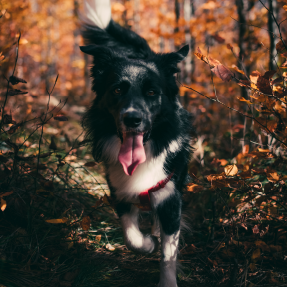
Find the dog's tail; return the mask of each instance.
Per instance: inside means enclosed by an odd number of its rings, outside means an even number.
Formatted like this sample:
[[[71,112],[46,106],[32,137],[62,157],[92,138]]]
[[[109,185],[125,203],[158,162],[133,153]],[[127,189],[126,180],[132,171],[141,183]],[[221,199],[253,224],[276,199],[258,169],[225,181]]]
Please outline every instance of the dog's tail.
[[[83,30],[82,34],[86,45],[93,44],[110,48],[111,49],[120,56],[125,56],[130,58],[145,59],[154,54],[147,43],[146,40],[135,33],[122,27],[114,22],[111,17],[111,7],[110,0],[84,0],[84,15],[82,15],[82,23]]]

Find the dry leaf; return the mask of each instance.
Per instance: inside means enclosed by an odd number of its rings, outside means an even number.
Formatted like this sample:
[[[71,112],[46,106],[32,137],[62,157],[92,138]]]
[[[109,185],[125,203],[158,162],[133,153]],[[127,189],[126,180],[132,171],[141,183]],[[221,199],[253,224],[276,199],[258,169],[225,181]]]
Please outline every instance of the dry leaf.
[[[267,179],[271,182],[278,182],[280,178],[279,177],[279,176],[276,171],[272,172],[267,173]]]
[[[6,201],[2,198],[4,197],[1,197],[1,210],[4,211],[6,209],[7,205]]]
[[[68,220],[68,218],[64,217],[60,219],[52,219],[44,220],[48,223],[58,224],[61,223],[66,223]]]
[[[115,246],[114,248],[111,244],[106,244],[105,248],[110,251],[114,251],[115,250]]]
[[[257,249],[253,251],[251,258],[251,259],[255,260],[259,258],[261,256],[261,252],[260,248],[257,248]]]
[[[229,165],[225,167],[224,170],[225,174],[228,176],[234,176],[238,173],[238,169],[236,165]]]
[[[197,192],[201,191],[204,187],[196,184],[191,183],[193,184],[188,185],[187,187],[187,191],[192,192]]]
[[[249,265],[249,269],[253,272],[256,268],[256,267],[255,263],[250,263]]]
[[[86,231],[89,230],[91,224],[91,220],[89,216],[86,216],[81,220],[80,225],[82,228],[82,229]]]
[[[221,64],[220,64],[211,69],[212,73],[213,72],[220,78],[225,82],[229,82],[233,77],[234,79],[234,73],[231,72],[228,68]]]
[[[101,241],[101,235],[98,235],[94,238],[99,242]]]
[[[250,100],[246,100],[246,99],[242,97],[238,97],[239,100],[247,103],[247,104],[251,104],[249,105],[253,104]]]

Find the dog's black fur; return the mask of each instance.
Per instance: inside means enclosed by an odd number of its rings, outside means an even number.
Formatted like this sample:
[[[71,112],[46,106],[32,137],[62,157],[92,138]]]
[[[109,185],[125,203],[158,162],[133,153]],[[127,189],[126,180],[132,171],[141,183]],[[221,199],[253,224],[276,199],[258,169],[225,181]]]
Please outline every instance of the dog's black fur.
[[[143,133],[143,141],[150,151],[146,161],[164,157],[161,165],[155,161],[155,165],[159,167],[157,172],[166,176],[174,172],[171,179],[172,185],[172,191],[166,191],[167,196],[152,200],[152,211],[160,222],[161,236],[166,236],[166,240],[162,238],[162,245],[179,232],[181,213],[181,195],[186,183],[188,162],[191,154],[191,136],[193,132],[191,115],[183,109],[178,100],[178,89],[174,74],[178,72],[177,64],[187,55],[189,48],[185,46],[177,52],[165,54],[158,54],[152,51],[145,40],[135,33],[123,28],[111,20],[107,28],[103,29],[86,25],[83,35],[86,46],[81,47],[82,51],[93,56],[93,65],[91,71],[91,75],[93,79],[92,89],[96,94],[96,98],[84,118],[83,123],[87,136],[92,142],[93,155],[96,161],[101,161],[105,164],[107,180],[112,194],[117,203],[117,211],[120,218],[124,218],[131,213],[131,219],[123,219],[123,228],[131,228],[131,223],[125,223],[129,220],[133,221],[132,216],[137,216],[138,212],[133,204],[137,199],[138,192],[129,195],[124,193],[136,183],[131,182],[134,176],[139,182],[141,177],[135,173],[131,176],[124,174],[121,166],[117,159],[124,132]],[[153,252],[157,245],[157,240],[154,236],[149,237],[148,247],[144,242],[141,246],[125,233],[126,244],[129,248],[141,252]],[[175,274],[170,275],[166,273],[175,272],[173,262],[171,270],[165,267],[169,264],[162,263],[160,286],[176,286]],[[168,256],[168,260],[175,261],[169,257],[163,246],[163,262]],[[121,185],[121,180],[127,184],[127,188]],[[174,244],[177,245],[178,239],[174,239]],[[166,192],[159,190],[157,194]],[[155,170],[151,176],[155,177]],[[143,171],[148,173],[148,168]]]

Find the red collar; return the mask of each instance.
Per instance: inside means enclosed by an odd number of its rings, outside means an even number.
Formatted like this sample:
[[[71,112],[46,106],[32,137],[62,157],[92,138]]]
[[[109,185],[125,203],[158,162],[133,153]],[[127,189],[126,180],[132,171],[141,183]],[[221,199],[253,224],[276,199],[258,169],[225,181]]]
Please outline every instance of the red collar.
[[[139,196],[140,204],[136,204],[137,207],[144,211],[147,211],[151,210],[150,193],[155,192],[165,187],[172,177],[174,173],[173,171],[171,174],[169,174],[167,178],[158,182],[157,184],[150,188],[140,193]]]

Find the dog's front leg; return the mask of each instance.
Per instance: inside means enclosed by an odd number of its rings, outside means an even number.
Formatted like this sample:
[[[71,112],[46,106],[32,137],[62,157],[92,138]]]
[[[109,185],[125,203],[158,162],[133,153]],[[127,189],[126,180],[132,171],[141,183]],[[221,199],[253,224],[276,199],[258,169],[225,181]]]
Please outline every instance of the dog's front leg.
[[[159,207],[158,212],[161,228],[161,240],[162,254],[160,270],[160,280],[159,287],[177,287],[176,272],[176,268],[178,247],[180,228],[181,206],[181,202],[179,198],[173,196],[165,202]]]
[[[132,205],[129,211],[120,216],[124,235],[125,243],[128,248],[134,251],[142,253],[151,253],[157,249],[158,245],[158,241],[156,237],[151,235],[145,237],[139,229],[138,218],[139,210],[136,206]]]

